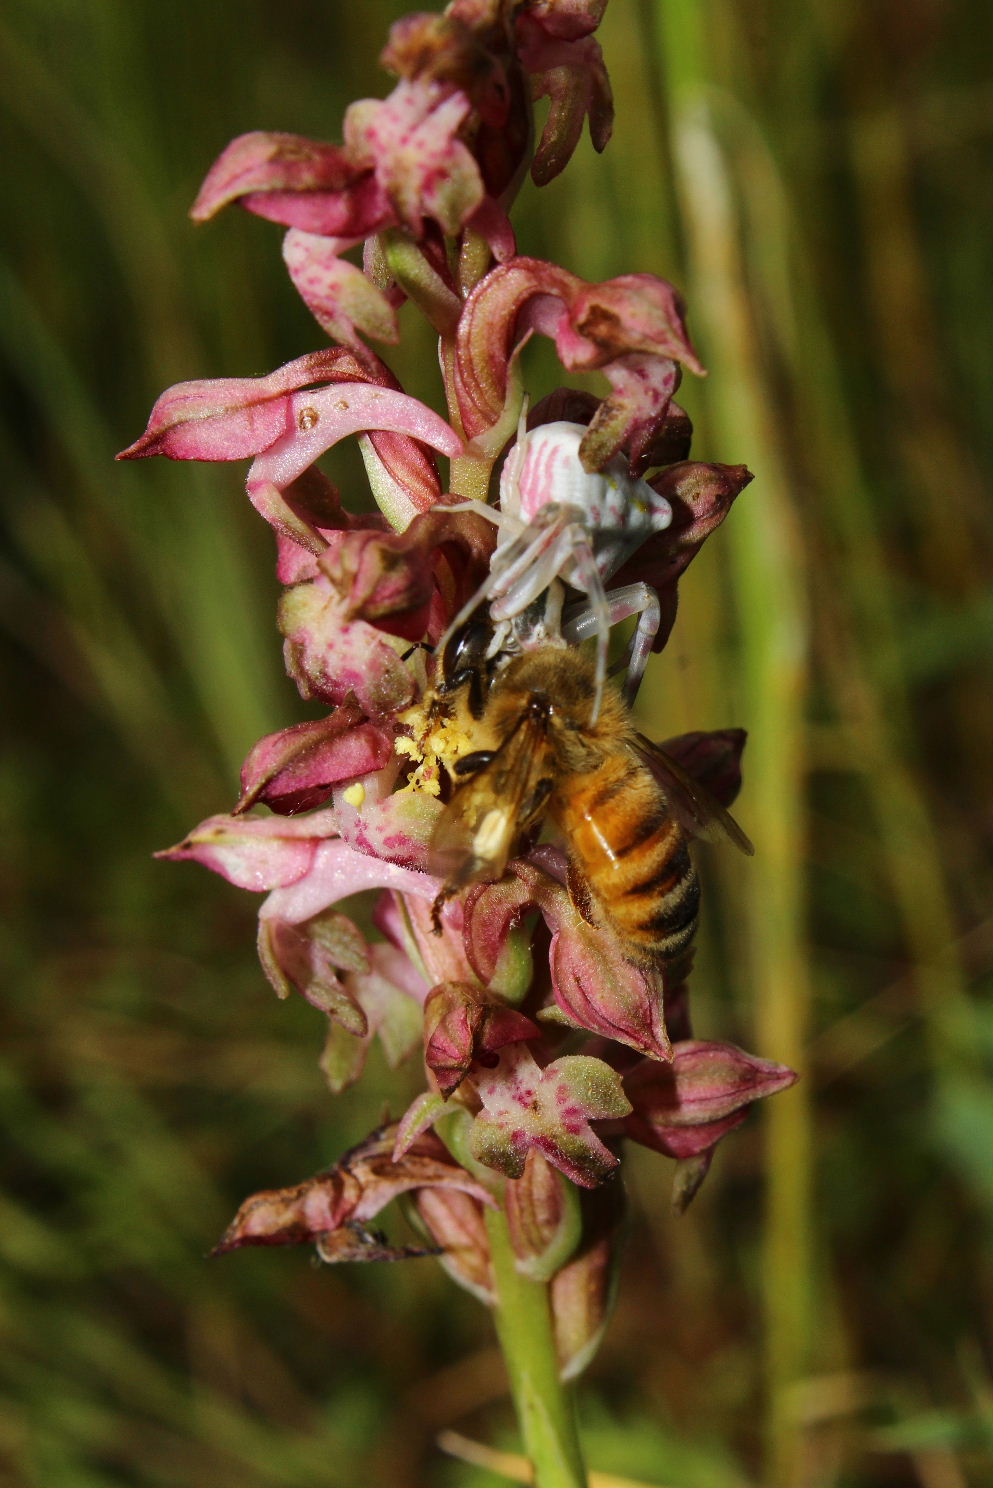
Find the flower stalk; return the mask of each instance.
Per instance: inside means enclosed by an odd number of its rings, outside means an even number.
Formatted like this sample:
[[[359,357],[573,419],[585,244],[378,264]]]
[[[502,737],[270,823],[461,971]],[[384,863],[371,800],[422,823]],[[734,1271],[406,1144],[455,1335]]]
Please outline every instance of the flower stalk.
[[[535,1488],[586,1488],[587,1480],[577,1427],[573,1390],[561,1380],[548,1284],[525,1277],[519,1270],[505,1215],[497,1210],[487,1214],[486,1222],[496,1286],[495,1327],[503,1354],[526,1453],[532,1465]]]

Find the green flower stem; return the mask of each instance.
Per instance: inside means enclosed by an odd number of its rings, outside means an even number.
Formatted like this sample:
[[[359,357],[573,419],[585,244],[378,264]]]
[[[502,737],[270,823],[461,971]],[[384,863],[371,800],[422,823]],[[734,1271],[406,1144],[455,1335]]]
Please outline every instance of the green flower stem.
[[[526,1453],[533,1467],[535,1488],[587,1488],[587,1478],[578,1436],[571,1395],[560,1379],[547,1285],[527,1279],[518,1272],[504,1213],[489,1210],[486,1219],[497,1291],[496,1326],[507,1369]]]

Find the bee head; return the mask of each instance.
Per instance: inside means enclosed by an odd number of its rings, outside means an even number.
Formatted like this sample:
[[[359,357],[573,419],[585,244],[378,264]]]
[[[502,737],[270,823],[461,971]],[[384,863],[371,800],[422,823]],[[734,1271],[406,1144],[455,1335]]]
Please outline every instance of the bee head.
[[[493,638],[493,628],[488,620],[472,617],[451,636],[444,648],[441,659],[440,674],[435,683],[435,691],[438,696],[447,696],[464,688],[468,689],[467,701],[472,717],[477,719],[482,715],[488,689],[500,658],[490,658],[487,653]]]

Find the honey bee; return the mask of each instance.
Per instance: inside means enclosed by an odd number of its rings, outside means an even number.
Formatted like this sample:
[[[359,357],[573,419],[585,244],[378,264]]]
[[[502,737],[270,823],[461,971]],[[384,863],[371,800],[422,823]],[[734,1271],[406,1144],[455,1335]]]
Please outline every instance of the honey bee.
[[[689,851],[689,837],[725,838],[750,855],[753,846],[731,815],[673,760],[636,731],[626,703],[612,687],[604,689],[598,714],[594,714],[597,686],[596,660],[572,648],[548,646],[514,656],[483,686],[472,674],[472,654],[485,654],[470,639],[467,660],[445,683],[450,693],[463,689],[461,704],[470,716],[472,749],[448,766],[456,787],[432,837],[431,867],[446,882],[435,903],[436,925],[444,902],[467,885],[500,879],[510,858],[520,853],[547,818],[562,837],[569,860],[569,892],[584,918],[615,931],[628,960],[660,971],[683,955],[693,938],[698,918],[699,884]]]

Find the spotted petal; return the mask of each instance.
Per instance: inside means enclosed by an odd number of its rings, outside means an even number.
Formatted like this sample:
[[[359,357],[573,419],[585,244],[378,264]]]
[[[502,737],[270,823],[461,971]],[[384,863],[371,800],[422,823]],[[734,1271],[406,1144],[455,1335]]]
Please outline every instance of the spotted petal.
[[[314,317],[331,338],[353,348],[360,354],[365,351],[362,335],[394,344],[400,336],[395,311],[388,298],[358,267],[337,255],[333,243],[318,235],[291,229],[283,241],[283,256],[292,281]]]
[[[594,1132],[590,1121],[624,1116],[630,1108],[617,1073],[598,1059],[581,1055],[562,1057],[542,1070],[523,1045],[515,1044],[502,1051],[497,1068],[480,1072],[473,1079],[484,1107],[473,1123],[470,1146],[476,1159],[514,1179],[522,1176],[528,1151],[534,1148],[575,1183],[588,1189],[596,1186],[618,1166],[618,1160]]]

